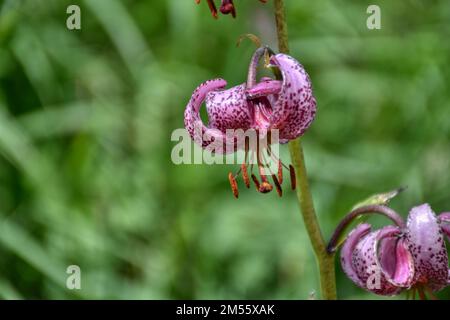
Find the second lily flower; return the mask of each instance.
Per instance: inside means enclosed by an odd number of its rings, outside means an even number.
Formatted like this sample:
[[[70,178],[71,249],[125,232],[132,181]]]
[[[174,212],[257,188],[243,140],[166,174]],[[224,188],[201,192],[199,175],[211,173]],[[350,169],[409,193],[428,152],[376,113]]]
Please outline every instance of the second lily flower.
[[[447,250],[445,245],[444,234],[450,237],[450,213],[444,213],[437,216],[428,204],[423,204],[411,209],[406,223],[395,211],[385,206],[374,205],[357,208],[348,214],[338,226],[331,240],[328,248],[329,252],[335,251],[341,234],[350,223],[361,215],[375,213],[384,215],[394,222],[395,226],[386,226],[378,230],[372,231],[370,225],[366,223],[359,224],[355,229],[348,234],[341,251],[341,261],[342,267],[347,276],[357,285],[367,290],[380,295],[394,295],[406,290],[411,290],[413,297],[417,291],[421,299],[425,299],[427,294],[434,299],[433,292],[439,291],[450,284],[450,270],[448,266]]]

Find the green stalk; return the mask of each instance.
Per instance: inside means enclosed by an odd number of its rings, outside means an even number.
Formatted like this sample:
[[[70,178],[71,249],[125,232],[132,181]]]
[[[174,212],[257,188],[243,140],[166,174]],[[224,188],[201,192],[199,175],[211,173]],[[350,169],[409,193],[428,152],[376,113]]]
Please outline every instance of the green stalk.
[[[315,255],[319,271],[322,299],[333,300],[337,299],[336,289],[334,259],[334,255],[327,253],[326,244],[321,231],[314,208],[312,196],[308,181],[302,145],[300,139],[289,142],[289,147],[292,164],[295,169],[297,177],[297,196],[303,220],[311,242]],[[289,54],[289,49],[288,38],[284,2],[283,0],[274,0],[275,10],[275,15],[277,31],[279,52]]]

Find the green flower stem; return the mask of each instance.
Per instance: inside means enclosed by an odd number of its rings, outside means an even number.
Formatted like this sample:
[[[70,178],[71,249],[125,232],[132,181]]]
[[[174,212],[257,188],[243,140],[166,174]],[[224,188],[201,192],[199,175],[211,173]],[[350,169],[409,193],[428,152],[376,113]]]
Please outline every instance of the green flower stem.
[[[296,139],[289,143],[289,147],[292,164],[295,169],[297,177],[297,196],[302,215],[316,258],[319,270],[322,298],[328,300],[333,300],[337,299],[336,290],[334,259],[334,254],[328,254],[326,247],[326,243],[324,239],[318,222],[313,203],[312,195],[310,190],[305,163],[302,145],[300,139]],[[284,4],[284,0],[274,0],[275,12],[279,51],[283,53],[289,53],[287,29]]]

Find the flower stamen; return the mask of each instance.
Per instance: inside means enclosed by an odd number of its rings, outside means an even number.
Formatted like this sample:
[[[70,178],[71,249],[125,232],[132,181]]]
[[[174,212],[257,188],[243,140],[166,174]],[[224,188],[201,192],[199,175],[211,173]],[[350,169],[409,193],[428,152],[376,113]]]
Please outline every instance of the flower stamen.
[[[236,11],[232,0],[222,0],[222,4],[220,8],[221,13],[223,14],[227,14],[231,13],[234,19],[236,16]]]
[[[258,192],[260,189],[260,183],[257,177],[256,177],[252,172],[251,177],[254,183],[257,190]]]
[[[256,155],[257,159],[257,163],[259,171],[259,175],[260,175],[262,181],[260,185],[259,192],[263,193],[267,193],[272,191],[273,187],[272,186],[268,181],[265,174],[264,170],[264,166],[265,166],[261,161],[261,157],[264,157],[264,154],[261,152],[259,143],[259,139],[257,139],[257,151],[256,149],[257,154]]]
[[[271,170],[271,166],[266,163],[268,163],[266,159],[264,154],[262,154],[262,157],[265,164],[268,169],[273,181],[277,192],[280,197],[282,197],[282,189],[281,184],[278,179],[276,174]],[[276,157],[271,155],[271,154],[269,151],[269,146],[267,152],[272,159],[275,158],[276,160]],[[278,162],[278,169],[279,171],[281,161],[279,159]]]
[[[417,289],[419,296],[421,300],[427,300],[426,296],[424,292],[423,286],[419,286]]]
[[[206,0],[212,15],[216,20],[218,17],[218,12],[215,4],[213,0]],[[196,2],[196,4],[200,4],[201,0],[195,0]]]
[[[281,161],[279,159],[278,164],[278,179],[280,186],[283,182],[283,166]]]
[[[272,178],[274,182],[277,192],[280,197],[282,197],[282,189],[280,184],[278,180],[276,175],[272,174]]]
[[[291,189],[294,190],[296,189],[296,184],[297,184],[296,180],[296,176],[294,167],[291,165],[289,165],[290,176],[291,184]]]
[[[237,183],[235,179],[235,176],[230,172],[229,171],[228,177],[233,194],[236,199],[239,197],[238,187]]]
[[[271,152],[270,145],[267,147],[265,151],[271,159],[277,162],[278,168],[276,172],[272,171],[264,152],[264,150],[260,150],[259,142],[258,141],[256,151],[249,152],[248,139],[245,139],[245,160],[234,175],[230,172],[228,176],[233,193],[233,195],[238,199],[238,188],[236,179],[241,174],[246,187],[250,189],[250,176],[258,192],[263,193],[268,193],[273,190],[273,186],[269,181],[267,177],[270,176],[277,192],[280,197],[282,196],[283,168],[289,171],[291,188],[292,190],[296,190],[296,176],[294,167],[291,165],[287,166],[273,153]],[[253,172],[253,160],[256,153],[256,164],[258,167],[258,174],[261,180],[261,182]],[[248,166],[250,164],[250,171],[249,173]],[[270,141],[270,136],[268,136],[268,140]],[[270,172],[266,174],[265,170]]]
[[[244,182],[247,188],[250,188],[250,182],[248,174],[247,167],[246,163],[244,163],[241,165],[241,169]]]
[[[424,288],[428,295],[431,300],[439,300],[434,294],[433,292],[428,286],[424,285]]]

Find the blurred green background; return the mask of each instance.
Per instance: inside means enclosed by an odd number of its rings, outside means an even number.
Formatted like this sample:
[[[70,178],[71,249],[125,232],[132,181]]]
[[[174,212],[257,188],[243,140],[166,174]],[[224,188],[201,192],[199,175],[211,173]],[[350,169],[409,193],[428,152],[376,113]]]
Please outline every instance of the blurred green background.
[[[281,200],[275,193],[264,195],[242,188],[239,200],[233,199],[226,176],[238,166],[173,165],[170,156],[175,142],[169,141],[172,131],[183,126],[183,112],[193,90],[202,81],[219,76],[227,79],[230,86],[244,82],[253,44],[247,40],[238,48],[234,45],[242,33],[254,33],[276,49],[272,4],[249,0],[236,0],[238,19],[221,15],[218,20],[212,20],[205,0],[198,7],[193,0],[0,0],[0,298],[67,298],[160,299],[173,298],[228,299],[306,299],[319,293],[315,262],[293,192],[287,191]],[[450,6],[447,0],[415,1],[286,0],[292,55],[302,62],[312,79],[318,104],[317,119],[303,139],[316,208],[327,240],[341,217],[357,202],[370,195],[405,185],[410,188],[391,203],[405,217],[410,207],[428,201],[437,212],[450,210],[450,40]],[[379,299],[355,286],[343,273],[337,262],[338,296],[342,299]],[[66,289],[66,267],[74,263],[82,267],[82,290]],[[69,31],[66,26],[68,4],[80,5],[82,30]],[[382,14],[382,30],[367,30],[368,4],[379,4]],[[440,298],[450,298],[449,288],[439,293]],[[287,146],[282,151],[284,162],[289,162]],[[376,225],[387,222],[383,219],[373,220]]]

